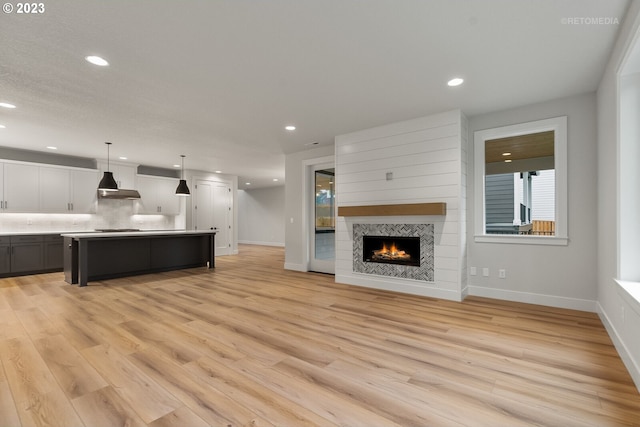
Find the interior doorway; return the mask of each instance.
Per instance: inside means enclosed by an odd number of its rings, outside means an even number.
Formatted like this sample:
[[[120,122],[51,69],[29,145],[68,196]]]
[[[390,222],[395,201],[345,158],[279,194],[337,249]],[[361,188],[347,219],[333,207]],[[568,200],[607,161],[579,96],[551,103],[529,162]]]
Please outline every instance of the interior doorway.
[[[196,180],[194,199],[194,229],[199,230],[214,230],[217,232],[215,238],[215,255],[232,255],[232,200],[231,187],[228,183],[222,182],[203,180]]]
[[[311,205],[309,222],[310,226],[309,233],[310,249],[309,270],[314,271],[335,274],[335,170],[333,164],[323,164],[311,166],[312,177],[309,181],[313,187],[309,193],[312,199],[308,201]]]

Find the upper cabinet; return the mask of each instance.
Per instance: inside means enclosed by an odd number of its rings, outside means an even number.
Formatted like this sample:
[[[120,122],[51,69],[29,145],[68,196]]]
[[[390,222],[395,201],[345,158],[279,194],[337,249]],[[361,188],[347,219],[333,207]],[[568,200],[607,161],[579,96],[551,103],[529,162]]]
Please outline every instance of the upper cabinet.
[[[71,171],[70,181],[71,185],[70,193],[71,195],[71,211],[74,213],[95,213],[96,209],[97,191],[97,185],[96,183],[99,179],[99,174],[97,170],[89,170],[75,169]]]
[[[40,167],[40,205],[43,212],[60,213],[66,213],[70,211],[70,203],[71,199],[70,186],[70,170],[65,168],[47,167]]]
[[[135,166],[119,163],[110,162],[109,169],[113,174],[119,189],[136,189],[136,179],[137,167]],[[96,181],[96,185],[103,176],[103,172],[108,170],[106,161],[99,161],[98,164],[99,174],[98,181]]]
[[[95,212],[95,206],[97,187],[96,182],[98,174],[97,170],[81,169],[74,169],[59,167],[40,167],[40,211],[48,213],[91,213]]]
[[[137,213],[142,214],[178,215],[180,212],[180,197],[176,196],[175,193],[179,180],[172,178],[138,175],[136,179],[137,183],[136,189],[139,191],[141,198],[137,203]]]
[[[40,212],[39,199],[39,166],[22,164],[6,163],[3,166],[3,191],[1,192],[3,196],[0,205],[2,212]]]

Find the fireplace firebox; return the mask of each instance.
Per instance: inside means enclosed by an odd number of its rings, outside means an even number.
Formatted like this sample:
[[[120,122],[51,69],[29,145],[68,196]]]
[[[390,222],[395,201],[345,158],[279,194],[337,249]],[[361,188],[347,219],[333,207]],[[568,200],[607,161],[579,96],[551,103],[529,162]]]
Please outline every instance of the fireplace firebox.
[[[420,237],[375,236],[371,236],[363,235],[363,261],[366,262],[393,264],[409,266],[420,266]]]

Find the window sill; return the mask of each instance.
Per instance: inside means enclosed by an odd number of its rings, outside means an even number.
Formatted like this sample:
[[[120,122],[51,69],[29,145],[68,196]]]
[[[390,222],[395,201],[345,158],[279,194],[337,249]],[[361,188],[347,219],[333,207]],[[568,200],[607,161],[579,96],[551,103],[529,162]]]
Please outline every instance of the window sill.
[[[475,235],[474,239],[476,243],[489,243],[512,244],[539,245],[562,246],[568,246],[568,238],[564,237],[550,236],[539,236],[517,235]]]
[[[618,284],[621,297],[640,315],[640,283],[638,282],[625,281],[617,279],[614,279],[617,284]]]

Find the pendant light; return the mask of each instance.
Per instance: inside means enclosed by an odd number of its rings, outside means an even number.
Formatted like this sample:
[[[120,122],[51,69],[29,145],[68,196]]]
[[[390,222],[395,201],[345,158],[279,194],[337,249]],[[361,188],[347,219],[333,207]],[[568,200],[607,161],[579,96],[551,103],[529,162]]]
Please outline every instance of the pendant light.
[[[182,166],[181,167],[181,178],[178,186],[175,193],[178,196],[190,196],[190,191],[184,178],[184,161],[185,155],[181,155]]]
[[[107,146],[108,155],[107,160],[107,169],[104,173],[97,190],[108,191],[117,191],[118,187],[116,182],[111,171],[109,171],[110,167],[109,158],[109,146],[112,144],[109,142],[104,142]]]

